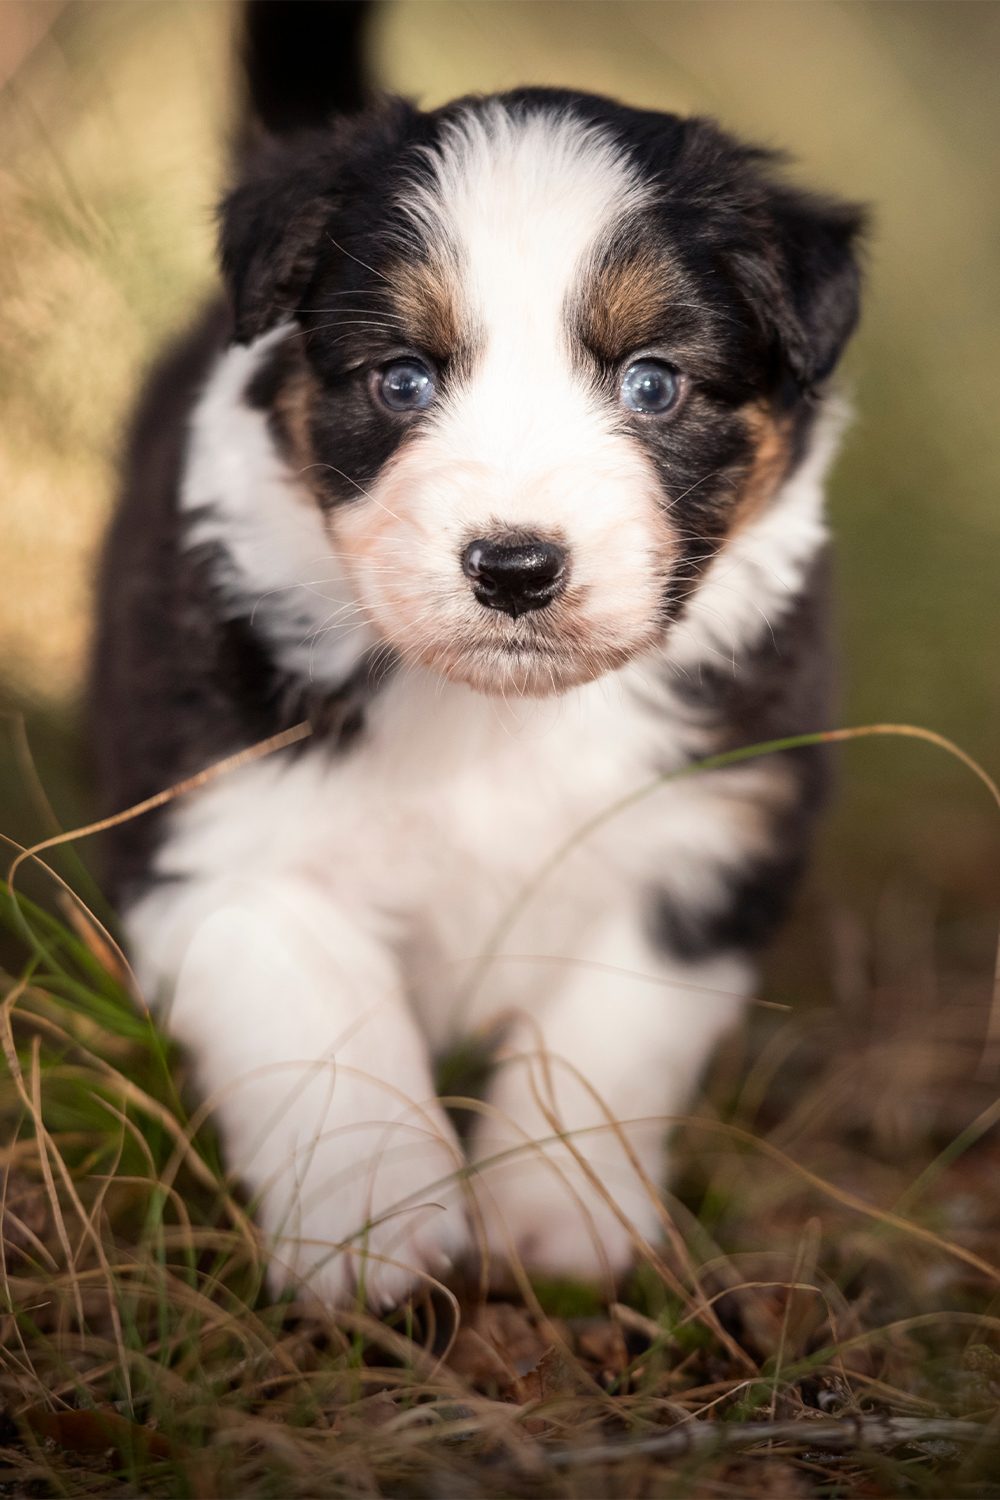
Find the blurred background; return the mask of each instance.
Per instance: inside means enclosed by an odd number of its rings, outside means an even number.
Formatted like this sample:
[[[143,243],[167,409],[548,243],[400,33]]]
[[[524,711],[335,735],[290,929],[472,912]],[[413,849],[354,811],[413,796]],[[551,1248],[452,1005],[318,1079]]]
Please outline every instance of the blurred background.
[[[659,109],[710,114],[741,135],[794,152],[799,180],[869,202],[875,211],[866,314],[845,374],[857,414],[831,487],[838,544],[843,675],[841,722],[912,721],[949,735],[996,773],[1000,720],[997,564],[1000,557],[1000,226],[997,64],[1000,53],[1000,7],[995,4],[726,0],[563,0],[388,0],[378,23],[377,45],[385,84],[430,106],[459,93],[533,82],[579,86]],[[65,827],[89,813],[79,714],[95,555],[112,503],[122,430],[144,370],[164,338],[182,327],[213,279],[213,206],[223,179],[233,100],[231,5],[183,0],[4,0],[0,12],[0,519],[5,570],[0,599],[0,830],[24,840],[50,831],[15,723],[23,711],[37,771]],[[840,791],[799,916],[774,957],[769,994],[832,1008],[842,1029],[884,1023],[895,1036],[908,1028],[973,1062],[982,1050],[996,949],[1000,822],[982,785],[942,752],[905,740],[869,740],[840,751]]]

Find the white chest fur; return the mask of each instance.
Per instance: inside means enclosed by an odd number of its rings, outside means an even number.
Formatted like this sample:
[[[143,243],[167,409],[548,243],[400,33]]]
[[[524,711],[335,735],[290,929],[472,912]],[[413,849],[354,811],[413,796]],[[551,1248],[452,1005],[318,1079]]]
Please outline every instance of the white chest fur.
[[[383,1212],[367,1243],[389,1259],[366,1278],[389,1301],[405,1287],[388,1265],[437,1267],[466,1243],[453,1181],[457,1144],[434,1095],[425,1049],[505,1013],[513,1017],[508,1054],[470,1148],[484,1189],[478,1213],[497,1254],[511,1237],[533,1241],[539,1263],[556,1272],[597,1277],[628,1262],[633,1241],[619,1219],[622,1205],[639,1234],[654,1235],[658,1216],[644,1183],[660,1173],[660,1114],[680,1109],[709,1047],[734,1014],[751,976],[738,956],[690,966],[658,956],[644,935],[643,908],[649,886],[697,906],[764,832],[752,810],[767,775],[760,767],[669,782],[648,798],[601,821],[601,815],[697,750],[697,731],[670,716],[668,694],[650,663],[552,702],[503,705],[414,672],[395,679],[371,705],[367,730],[345,754],[318,747],[256,764],[205,788],[175,809],[156,866],[164,877],[128,915],[133,950],[146,992],[170,990],[172,1028],[196,1059],[199,1081],[222,1125],[232,1163],[262,1200],[262,1223],[278,1244],[275,1278],[307,1276],[325,1300],[338,1301],[350,1290],[354,1256],[330,1253]],[[553,1108],[568,1130],[585,1131],[586,1171],[561,1147],[523,1161],[521,1143],[552,1135],[530,1059],[539,1046],[558,1061]],[[584,836],[504,927],[504,917],[551,856],[579,834]],[[595,1171],[616,1196],[617,1211],[590,1184]],[[575,1214],[584,1199],[593,1237],[581,1236]],[[446,1214],[415,1210],[417,1191]]]
[[[506,954],[565,956],[608,908],[639,904],[654,887],[695,908],[714,898],[716,885],[766,837],[751,808],[768,775],[763,766],[671,782],[628,808],[618,805],[705,748],[698,728],[671,713],[672,696],[663,681],[663,663],[641,665],[553,701],[501,703],[413,671],[390,682],[370,706],[367,729],[350,751],[341,754],[317,747],[257,764],[202,790],[175,811],[155,868],[203,893],[256,877],[288,875],[367,926],[375,912],[387,942],[406,957],[408,987],[438,1042],[461,1020],[452,1008],[465,976],[495,947],[498,928],[526,895],[501,944]],[[525,996],[526,971],[499,964],[488,988],[491,1006]],[[552,855],[574,845],[536,890],[534,880]],[[145,913],[160,902],[154,892],[132,924],[150,930]]]

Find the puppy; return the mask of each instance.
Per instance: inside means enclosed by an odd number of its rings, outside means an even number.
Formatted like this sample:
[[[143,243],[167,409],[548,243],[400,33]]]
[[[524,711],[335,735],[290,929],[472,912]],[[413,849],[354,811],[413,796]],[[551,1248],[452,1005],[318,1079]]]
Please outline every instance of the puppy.
[[[829,381],[858,315],[860,210],[788,187],[770,153],[738,143],[709,121],[629,108],[591,95],[539,88],[461,100],[428,113],[365,89],[363,6],[251,4],[246,59],[258,126],[220,213],[225,296],[156,370],[141,401],[103,569],[92,703],[106,801],[121,808],[305,718],[312,738],[215,781],[114,834],[110,871],[139,978],[184,1047],[268,1240],[275,1288],[294,1282],[327,1307],[359,1295],[385,1308],[480,1244],[498,1266],[517,1258],[531,1271],[611,1282],[659,1227],[665,1133],[754,983],[754,957],[784,910],[823,791],[821,755],[804,748],[638,790],[711,754],[824,726],[828,670],[824,480],[839,426]],[[430,1057],[468,1033],[499,1038],[495,1073],[465,1145],[436,1097]]]

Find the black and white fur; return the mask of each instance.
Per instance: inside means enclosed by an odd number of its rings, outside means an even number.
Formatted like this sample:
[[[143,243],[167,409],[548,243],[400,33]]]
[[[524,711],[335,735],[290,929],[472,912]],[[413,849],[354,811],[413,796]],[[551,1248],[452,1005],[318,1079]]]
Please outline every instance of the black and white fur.
[[[484,1242],[498,1262],[517,1254],[531,1270],[608,1280],[628,1266],[637,1236],[656,1237],[665,1130],[754,984],[754,956],[784,909],[823,789],[819,753],[802,750],[675,782],[594,828],[527,899],[485,969],[481,959],[514,902],[555,849],[653,776],[719,750],[824,726],[827,673],[823,483],[840,425],[828,380],[857,317],[859,212],[788,188],[769,154],[740,145],[707,121],[634,110],[590,95],[531,89],[421,112],[398,100],[362,101],[359,6],[251,4],[248,72],[259,113],[280,132],[243,149],[240,178],[222,206],[222,263],[228,296],[158,368],[141,403],[103,572],[93,700],[106,800],[122,807],[309,715],[313,739],[217,781],[115,834],[111,869],[138,975],[186,1048],[270,1243],[275,1284],[302,1282],[326,1305],[363,1293],[381,1307]],[[467,572],[471,544],[557,545],[565,564],[550,604],[524,612],[484,607]],[[430,1057],[465,1033],[501,1026],[503,1047],[466,1149],[435,1096]],[[421,359],[437,384],[426,410],[399,413],[380,404],[378,371],[401,357]],[[623,406],[622,373],[644,357],[673,371],[679,398],[664,416]],[[327,56],[322,68],[296,94],[293,60]]]

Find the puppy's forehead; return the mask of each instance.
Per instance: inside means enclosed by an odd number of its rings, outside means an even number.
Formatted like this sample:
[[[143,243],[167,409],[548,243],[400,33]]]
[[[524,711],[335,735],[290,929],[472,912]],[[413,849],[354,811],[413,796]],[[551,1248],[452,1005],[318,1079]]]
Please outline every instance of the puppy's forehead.
[[[471,104],[443,124],[437,142],[424,150],[422,174],[405,191],[400,206],[415,230],[422,252],[411,268],[399,267],[399,298],[413,313],[420,304],[435,333],[463,331],[466,338],[497,338],[514,323],[562,323],[586,286],[602,274],[609,246],[622,238],[650,200],[652,192],[624,147],[600,125],[580,119],[567,107],[514,108],[497,99]]]

